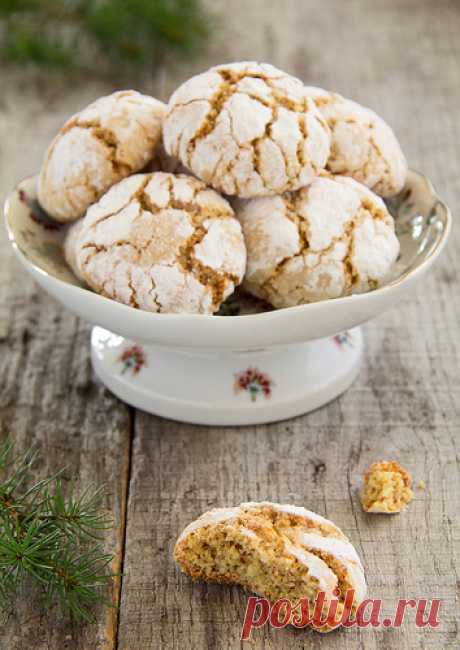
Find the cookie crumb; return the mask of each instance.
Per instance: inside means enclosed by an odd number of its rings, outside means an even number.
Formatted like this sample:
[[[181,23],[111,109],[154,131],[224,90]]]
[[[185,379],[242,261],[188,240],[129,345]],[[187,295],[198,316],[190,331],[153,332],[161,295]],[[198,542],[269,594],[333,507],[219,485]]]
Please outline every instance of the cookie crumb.
[[[405,470],[397,461],[381,461],[371,464],[364,476],[364,484],[361,499],[363,510],[370,513],[388,513],[388,514],[401,512],[410,502],[414,496],[411,486],[412,479],[410,473]]]
[[[417,485],[417,489],[420,490],[425,490],[426,488],[426,484],[424,480],[420,480]]]

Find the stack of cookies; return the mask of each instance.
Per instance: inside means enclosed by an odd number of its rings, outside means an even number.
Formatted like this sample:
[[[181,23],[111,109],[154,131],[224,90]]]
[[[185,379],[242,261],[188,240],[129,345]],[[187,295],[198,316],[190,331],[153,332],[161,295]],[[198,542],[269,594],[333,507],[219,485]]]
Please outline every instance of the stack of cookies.
[[[66,259],[76,275],[96,292],[136,308],[165,313],[215,313],[239,284],[248,292],[280,308],[373,290],[384,282],[400,251],[393,220],[382,199],[398,193],[406,183],[407,163],[391,128],[372,111],[333,93],[309,86],[270,65],[245,62],[218,66],[185,82],[172,95],[168,105],[133,91],[118,92],[97,101],[73,117],[63,126],[46,153],[38,184],[39,202],[52,218],[70,225],[65,244]]]

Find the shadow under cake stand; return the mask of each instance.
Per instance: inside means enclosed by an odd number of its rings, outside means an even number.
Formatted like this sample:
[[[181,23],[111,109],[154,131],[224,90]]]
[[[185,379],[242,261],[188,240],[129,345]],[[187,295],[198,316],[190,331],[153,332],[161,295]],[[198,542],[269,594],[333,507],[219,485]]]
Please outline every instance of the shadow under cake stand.
[[[156,314],[132,308],[101,296],[82,286],[65,263],[62,245],[67,228],[51,220],[37,204],[34,177],[22,181],[5,202],[5,218],[10,241],[21,262],[38,283],[65,306],[94,325],[91,336],[92,361],[96,374],[113,393],[127,403],[151,413],[181,421],[213,425],[238,425],[264,423],[289,418],[315,409],[334,399],[349,387],[359,372],[363,348],[361,324],[385,311],[408,293],[440,254],[447,240],[451,225],[450,211],[436,194],[430,182],[421,174],[410,170],[406,185],[400,194],[386,203],[395,220],[401,251],[393,273],[384,286],[372,292],[269,312],[260,302],[238,294],[225,304],[219,315]]]

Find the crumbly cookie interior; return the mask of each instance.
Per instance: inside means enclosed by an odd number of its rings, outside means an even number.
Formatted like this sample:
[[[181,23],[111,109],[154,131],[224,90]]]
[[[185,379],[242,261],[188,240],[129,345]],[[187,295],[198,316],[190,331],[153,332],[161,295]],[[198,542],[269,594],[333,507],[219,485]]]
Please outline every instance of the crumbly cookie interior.
[[[364,482],[364,486],[361,497],[363,509],[368,512],[395,513],[399,512],[404,509],[413,498],[414,494],[411,488],[411,476],[397,461],[380,461],[372,464],[365,475]]]
[[[348,540],[337,527],[273,509],[268,506],[243,510],[234,518],[198,527],[187,533],[187,529],[176,545],[175,558],[183,571],[195,579],[221,583],[235,583],[274,602],[280,598],[287,598],[296,604],[301,597],[310,600],[312,612],[317,594],[322,590],[326,590],[326,600],[332,597],[333,590],[337,587],[338,601],[337,616],[342,612],[346,591],[354,588],[343,559],[332,552],[302,542],[302,534],[307,533],[306,539],[310,537],[328,538],[332,543],[347,544]],[[316,575],[311,574],[318,570],[318,564],[322,567]]]
[[[313,600],[318,590],[318,581],[310,576],[307,568],[301,565],[297,559],[284,553],[284,543],[280,540],[272,539],[270,544],[261,545],[257,540],[251,538],[248,534],[227,526],[222,526],[202,533],[193,535],[186,545],[176,553],[176,560],[187,567],[186,571],[195,579],[221,583],[236,583],[273,601],[285,596],[294,601],[304,596]]]

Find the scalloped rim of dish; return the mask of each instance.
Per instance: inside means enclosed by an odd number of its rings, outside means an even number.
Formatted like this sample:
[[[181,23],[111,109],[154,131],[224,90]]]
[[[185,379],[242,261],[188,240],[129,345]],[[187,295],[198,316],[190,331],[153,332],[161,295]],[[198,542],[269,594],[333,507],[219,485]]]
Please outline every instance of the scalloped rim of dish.
[[[430,267],[446,245],[452,226],[452,214],[446,203],[440,198],[433,185],[426,175],[411,169],[410,171],[420,177],[426,185],[434,200],[432,204],[439,203],[446,212],[446,225],[442,232],[439,240],[433,249],[422,262],[413,269],[405,272],[399,277],[376,289],[364,293],[351,295],[322,301],[278,309],[261,313],[226,316],[214,314],[178,314],[150,312],[146,310],[137,309],[98,294],[89,289],[68,283],[48,273],[27,258],[16,243],[15,237],[8,220],[11,198],[9,194],[4,203],[4,216],[8,239],[16,253],[24,265],[32,268],[34,272],[43,275],[59,285],[65,286],[72,291],[88,294],[98,300],[103,301],[122,314],[130,314],[130,318],[152,319],[152,323],[159,319],[163,322],[169,319],[176,321],[190,321],[194,323],[205,320],[220,323],[231,322],[242,319],[249,325],[251,320],[260,324],[263,320],[268,321],[288,316],[308,310],[313,315],[315,311],[323,309],[325,304],[333,303],[338,305],[351,300],[355,302],[368,300],[370,296],[375,296],[390,292],[396,287],[410,280],[414,280],[421,275]],[[26,177],[16,184],[14,191],[22,183],[34,177],[34,175]]]

